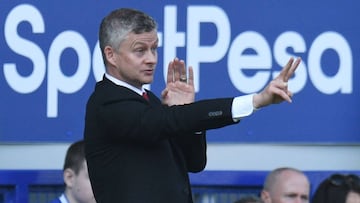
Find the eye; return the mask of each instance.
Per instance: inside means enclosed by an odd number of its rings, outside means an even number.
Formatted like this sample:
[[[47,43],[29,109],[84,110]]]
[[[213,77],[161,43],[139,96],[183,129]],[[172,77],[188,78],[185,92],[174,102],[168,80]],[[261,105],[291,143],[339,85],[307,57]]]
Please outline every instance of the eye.
[[[310,199],[306,196],[301,196],[301,199],[305,201],[309,200]]]
[[[157,52],[158,47],[156,46],[157,47],[152,47],[151,50],[153,52]]]
[[[135,52],[137,52],[141,53],[145,51],[146,50],[142,48],[139,48],[135,49]]]

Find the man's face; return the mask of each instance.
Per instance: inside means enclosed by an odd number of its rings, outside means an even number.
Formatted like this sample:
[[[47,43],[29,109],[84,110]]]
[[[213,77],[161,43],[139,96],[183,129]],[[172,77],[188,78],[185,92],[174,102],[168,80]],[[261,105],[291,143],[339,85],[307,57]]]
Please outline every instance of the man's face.
[[[264,195],[263,200],[266,203],[309,203],[309,193],[310,187],[307,179],[304,175],[291,171],[283,171],[279,176],[273,187],[268,191],[264,191]]]
[[[107,53],[107,58],[110,65],[108,68],[108,73],[115,77],[136,87],[141,88],[142,85],[151,83],[153,80],[154,73],[157,62],[157,56],[158,40],[156,31],[139,34],[131,33],[128,34],[126,39],[121,42],[119,46],[119,50],[117,51],[113,48],[109,47],[105,47],[105,53]]]
[[[83,166],[77,175],[75,173],[74,178],[74,179],[72,183],[71,192],[73,199],[80,203],[96,203],[91,186],[91,185],[88,173],[86,161],[83,161]]]
[[[351,192],[353,191],[349,192],[346,199],[346,203],[360,203],[360,194],[355,192]]]

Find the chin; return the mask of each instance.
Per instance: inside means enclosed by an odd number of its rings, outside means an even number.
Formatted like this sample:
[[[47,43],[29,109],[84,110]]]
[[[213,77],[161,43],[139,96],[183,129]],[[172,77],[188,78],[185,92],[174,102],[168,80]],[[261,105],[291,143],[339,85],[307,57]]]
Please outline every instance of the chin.
[[[153,78],[145,80],[144,81],[143,83],[145,84],[149,84],[153,82]]]

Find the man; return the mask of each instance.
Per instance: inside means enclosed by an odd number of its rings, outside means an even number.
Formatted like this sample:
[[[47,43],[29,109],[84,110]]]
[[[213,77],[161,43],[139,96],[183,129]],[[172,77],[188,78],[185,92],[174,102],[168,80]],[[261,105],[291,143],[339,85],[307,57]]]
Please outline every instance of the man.
[[[275,79],[259,94],[249,95],[238,97],[198,101],[194,102],[195,94],[192,67],[187,72],[184,61],[175,59],[168,64],[167,85],[161,94],[162,102],[151,92],[143,88],[144,84],[152,83],[157,62],[157,53],[158,43],[156,22],[149,16],[143,12],[131,9],[119,9],[112,12],[102,20],[99,33],[99,40],[106,71],[102,81],[98,82],[93,93],[89,98],[86,109],[85,127],[86,153],[90,178],[96,200],[100,203],[127,202],[136,202],[159,203],[166,202],[179,203],[192,202],[192,195],[189,181],[188,172],[198,172],[204,169],[206,162],[206,143],[205,130],[219,128],[224,126],[238,123],[240,119],[251,114],[255,108],[259,108],[286,100],[291,102],[291,93],[287,88],[287,82],[301,61],[291,59],[279,76]]]
[[[261,193],[261,197],[264,203],[309,203],[310,184],[308,179],[304,173],[296,169],[292,168],[279,168],[274,170],[268,175],[264,184],[264,187]]]
[[[87,164],[85,160],[84,141],[78,141],[72,144],[71,144],[67,151],[64,164],[63,171],[63,177],[65,185],[65,190],[63,194],[58,198],[52,201],[51,203],[96,203],[91,186],[90,182],[87,168]]]

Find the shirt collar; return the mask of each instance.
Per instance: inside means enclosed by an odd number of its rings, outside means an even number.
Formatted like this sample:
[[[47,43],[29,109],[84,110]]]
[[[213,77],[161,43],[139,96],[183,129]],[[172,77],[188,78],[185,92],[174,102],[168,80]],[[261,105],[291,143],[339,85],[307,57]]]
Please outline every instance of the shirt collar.
[[[63,203],[69,203],[69,202],[64,192],[59,198],[60,202]]]
[[[107,73],[105,73],[105,77],[117,85],[125,87],[135,92],[140,95],[144,94],[142,93],[145,92],[146,92],[144,88],[139,89],[129,84],[114,77]]]

